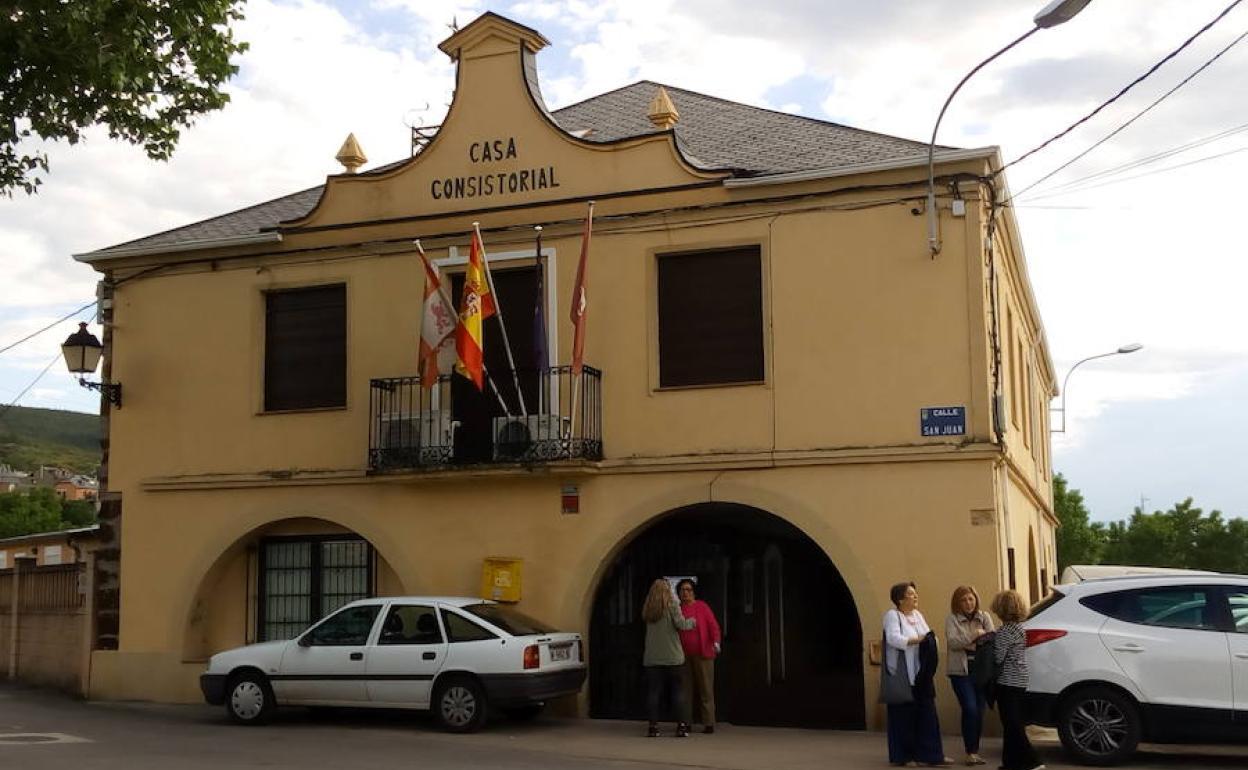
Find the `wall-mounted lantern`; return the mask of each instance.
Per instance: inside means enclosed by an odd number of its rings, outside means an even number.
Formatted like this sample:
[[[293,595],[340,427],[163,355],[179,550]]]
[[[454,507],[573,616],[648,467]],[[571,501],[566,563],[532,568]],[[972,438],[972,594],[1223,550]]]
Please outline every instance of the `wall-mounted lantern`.
[[[68,337],[61,347],[69,372],[79,375],[79,382],[83,387],[98,391],[113,405],[121,408],[121,383],[92,382],[85,379],[84,375],[94,373],[102,356],[103,347],[99,340],[87,330],[86,322],[79,324],[79,330]]]

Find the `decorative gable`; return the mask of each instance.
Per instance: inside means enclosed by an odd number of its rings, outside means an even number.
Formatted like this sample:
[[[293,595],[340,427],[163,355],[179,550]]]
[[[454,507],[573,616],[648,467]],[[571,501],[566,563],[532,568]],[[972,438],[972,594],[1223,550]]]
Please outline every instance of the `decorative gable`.
[[[672,130],[608,142],[590,142],[567,133],[552,120],[540,96],[533,57],[547,42],[537,31],[488,12],[443,42],[439,48],[457,62],[457,83],[452,105],[434,140],[411,160],[383,172],[330,176],[319,204],[303,218],[282,224],[284,229],[314,228],[355,222],[384,220],[592,198],[625,191],[679,188],[726,177],[727,173],[699,169],[680,153]]]

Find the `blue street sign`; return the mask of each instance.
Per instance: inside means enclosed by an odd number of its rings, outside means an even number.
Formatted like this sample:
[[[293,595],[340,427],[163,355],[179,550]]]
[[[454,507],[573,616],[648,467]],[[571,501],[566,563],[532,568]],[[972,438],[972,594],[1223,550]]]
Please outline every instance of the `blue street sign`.
[[[929,407],[920,409],[921,423],[921,435],[925,437],[962,435],[966,434],[965,423],[965,406],[948,406],[946,407]]]

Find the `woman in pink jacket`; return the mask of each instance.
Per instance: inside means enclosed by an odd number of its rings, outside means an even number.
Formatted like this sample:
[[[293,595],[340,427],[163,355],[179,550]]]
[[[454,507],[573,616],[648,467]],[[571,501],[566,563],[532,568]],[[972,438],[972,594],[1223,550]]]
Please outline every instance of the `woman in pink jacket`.
[[[690,685],[692,691],[689,695],[689,703],[699,703],[705,734],[714,733],[715,717],[714,686],[714,660],[721,648],[721,633],[719,625],[710,607],[704,602],[695,598],[694,583],[691,579],[683,579],[678,584],[677,589],[683,617],[696,619],[696,626],[690,630],[679,632],[690,676],[685,679]]]

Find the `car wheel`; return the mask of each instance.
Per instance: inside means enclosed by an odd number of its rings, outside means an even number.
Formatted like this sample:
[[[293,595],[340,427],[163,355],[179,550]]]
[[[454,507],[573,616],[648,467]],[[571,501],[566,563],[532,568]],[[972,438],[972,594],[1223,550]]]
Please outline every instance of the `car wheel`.
[[[433,710],[436,719],[444,728],[452,732],[474,732],[485,723],[487,707],[484,691],[476,680],[468,677],[459,676],[439,682],[433,700]]]
[[[276,705],[272,689],[266,677],[261,674],[252,672],[232,677],[227,687],[225,706],[230,719],[238,724],[251,725],[263,724],[271,718]]]
[[[529,721],[535,719],[543,710],[544,704],[538,703],[512,707],[503,709],[503,713],[510,719],[514,721]]]
[[[1114,689],[1099,686],[1080,689],[1063,699],[1058,718],[1059,737],[1066,751],[1082,764],[1104,766],[1119,764],[1133,754],[1141,738],[1142,726],[1138,707],[1133,699]]]

